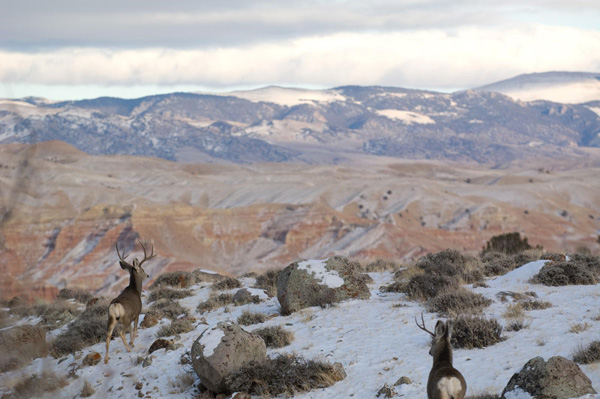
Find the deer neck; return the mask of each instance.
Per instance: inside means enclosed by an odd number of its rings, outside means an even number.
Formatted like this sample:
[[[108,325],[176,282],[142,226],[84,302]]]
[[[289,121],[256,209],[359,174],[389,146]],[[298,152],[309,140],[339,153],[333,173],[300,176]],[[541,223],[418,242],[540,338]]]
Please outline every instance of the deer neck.
[[[130,282],[128,288],[132,289],[141,296],[142,288],[142,283],[143,283],[142,279],[140,275],[131,271],[130,274]]]
[[[434,365],[444,363],[448,363],[451,367],[453,362],[453,357],[451,345],[449,341],[443,341],[440,348],[439,352],[435,353],[434,359]]]

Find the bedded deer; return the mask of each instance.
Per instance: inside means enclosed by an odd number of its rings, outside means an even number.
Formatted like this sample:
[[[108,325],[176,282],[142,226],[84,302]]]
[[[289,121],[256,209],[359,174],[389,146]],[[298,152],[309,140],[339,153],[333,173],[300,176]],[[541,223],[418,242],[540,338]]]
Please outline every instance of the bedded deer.
[[[467,387],[466,381],[460,372],[452,366],[453,360],[451,341],[452,325],[450,321],[445,323],[439,319],[435,327],[435,333],[433,333],[426,328],[423,314],[421,314],[422,324],[420,326],[415,316],[415,321],[418,327],[428,333],[432,336],[432,345],[429,353],[433,358],[433,365],[429,375],[427,386],[427,393],[428,399],[463,399],[465,395]]]
[[[139,241],[144,253],[144,258],[141,262],[135,257],[131,264],[125,261],[127,255],[119,253],[118,243],[116,243],[116,248],[121,268],[129,272],[130,276],[130,281],[128,286],[124,289],[120,295],[112,300],[108,309],[108,320],[106,344],[106,354],[104,362],[108,364],[109,356],[109,346],[113,331],[117,323],[120,323],[122,327],[120,335],[128,353],[132,350],[126,341],[125,334],[129,329],[131,347],[134,347],[134,340],[137,334],[137,330],[139,317],[142,307],[141,297],[143,280],[149,276],[142,267],[144,262],[155,257],[153,246],[148,257],[146,250],[146,243]]]

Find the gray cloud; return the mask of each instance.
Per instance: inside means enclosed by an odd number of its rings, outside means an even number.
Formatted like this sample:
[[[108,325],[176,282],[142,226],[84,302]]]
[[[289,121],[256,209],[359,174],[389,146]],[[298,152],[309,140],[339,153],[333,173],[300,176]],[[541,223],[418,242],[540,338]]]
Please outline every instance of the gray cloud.
[[[374,1],[354,0],[340,1],[308,0],[301,2],[282,0],[235,1],[231,0],[209,1],[184,0],[180,1],[65,1],[32,0],[6,3],[0,16],[0,48],[35,51],[43,48],[74,47],[147,48],[152,47],[183,48],[198,48],[220,46],[246,45],[257,42],[287,40],[308,36],[327,35],[342,32],[387,31],[425,29],[449,29],[467,25],[491,26],[507,22],[515,11],[527,13],[543,9],[573,8],[573,2],[556,1],[510,2],[490,2],[484,5],[480,1],[390,0],[378,0]],[[600,6],[594,1],[580,0],[576,6],[579,13],[589,9],[599,10]]]

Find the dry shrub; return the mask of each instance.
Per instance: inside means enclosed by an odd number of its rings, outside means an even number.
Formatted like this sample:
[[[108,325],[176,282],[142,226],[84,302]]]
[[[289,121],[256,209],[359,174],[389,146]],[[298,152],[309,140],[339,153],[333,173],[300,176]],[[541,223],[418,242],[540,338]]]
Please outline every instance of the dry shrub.
[[[201,313],[209,312],[214,310],[234,303],[232,294],[219,294],[221,295],[214,296],[203,302],[198,305],[197,310]]]
[[[527,237],[521,237],[519,232],[513,232],[494,236],[487,241],[482,253],[483,254],[491,251],[500,252],[507,254],[516,254],[532,248],[529,244]]]
[[[15,385],[13,393],[9,395],[3,395],[2,398],[13,399],[38,398],[49,392],[53,392],[68,385],[67,381],[64,377],[60,377],[50,371],[44,371],[41,375],[35,374],[24,378]]]
[[[482,280],[484,276],[479,260],[474,257],[464,255],[457,251],[450,249],[445,250],[434,254],[428,254],[422,257],[416,262],[416,266],[421,269],[427,274],[431,275],[452,277],[460,279],[465,283],[473,283]]]
[[[527,311],[534,310],[541,310],[549,308],[553,306],[552,303],[546,301],[532,300],[528,300],[524,301],[519,302],[522,308]]]
[[[592,285],[598,283],[594,272],[588,269],[587,265],[573,261],[568,262],[548,263],[542,268],[538,274],[533,277],[532,282],[535,283],[540,283],[549,286],[582,285]]]
[[[273,326],[261,328],[251,332],[258,335],[265,341],[267,348],[281,348],[290,345],[294,338],[294,334],[290,331],[285,330],[282,326]]]
[[[482,317],[474,316],[462,316],[453,321],[453,330],[451,340],[453,346],[457,348],[464,348],[468,349],[477,348],[483,348],[499,342],[503,340],[502,333],[502,327],[496,319],[486,319]]]
[[[483,271],[486,276],[496,276],[503,275],[530,262],[539,259],[535,255],[531,255],[527,253],[521,253],[509,255],[497,252],[492,252],[482,256],[483,267]]]
[[[262,323],[266,321],[268,317],[264,314],[260,313],[256,313],[248,311],[245,311],[238,317],[237,322],[238,324],[246,326],[256,324]]]
[[[465,399],[499,399],[502,397],[501,396],[497,394],[487,393],[480,393],[482,394],[478,394],[471,396],[465,397]]]
[[[277,296],[277,284],[279,275],[282,270],[269,270],[264,273],[257,276],[254,287],[265,290],[271,297]]]
[[[296,355],[280,355],[273,359],[268,359],[263,363],[252,363],[227,378],[227,385],[232,391],[243,392],[263,397],[273,397],[281,395],[291,396],[314,389],[320,389],[328,387],[345,378],[345,372],[334,365],[324,362],[308,360]]]
[[[216,291],[229,290],[239,288],[243,287],[242,286],[241,282],[234,278],[228,277],[214,283],[211,287],[212,290]]]
[[[78,288],[65,288],[60,290],[57,296],[57,299],[62,299],[64,300],[69,299],[73,299],[80,303],[85,304],[94,296],[87,290]]]
[[[161,299],[174,300],[182,299],[188,297],[192,295],[192,291],[184,289],[174,289],[166,287],[164,288],[158,287],[151,290],[148,300],[151,302]]]
[[[573,353],[573,361],[580,364],[586,364],[595,363],[600,361],[600,341],[594,341],[585,346],[581,345],[577,347]]]
[[[152,287],[169,286],[174,287],[185,288],[190,286],[196,283],[196,279],[192,273],[183,271],[175,271],[173,272],[165,273],[158,276],[154,283],[153,283]]]
[[[96,391],[95,390],[92,386],[87,379],[84,379],[84,382],[80,396],[85,398],[88,397],[92,396]]]
[[[441,294],[429,300],[427,304],[427,312],[435,312],[447,316],[455,316],[461,314],[467,314],[480,313],[482,310],[490,305],[492,301],[481,294],[476,293],[463,289],[458,289],[458,290]]]
[[[505,312],[502,316],[508,319],[523,318],[525,315],[523,307],[521,303],[517,301],[517,303],[508,305]]]
[[[153,303],[150,307],[146,314],[155,316],[158,319],[166,318],[171,320],[175,320],[181,315],[187,315],[188,313],[187,309],[183,308],[179,302],[163,299]]]
[[[576,323],[571,325],[569,331],[572,333],[579,333],[584,331],[588,329],[590,326],[591,325],[586,322],[584,323]]]
[[[412,300],[417,300],[424,301],[444,293],[457,290],[460,286],[459,281],[456,277],[443,276],[437,275],[424,274],[414,276],[406,283],[401,285],[398,292],[406,293],[408,298]]]
[[[369,263],[365,267],[366,272],[379,272],[394,271],[399,269],[399,265],[394,262],[389,260],[378,259],[374,261]]]
[[[159,339],[160,337],[173,336],[179,334],[190,332],[194,330],[194,320],[184,317],[184,318],[173,320],[171,321],[170,325],[161,326],[156,334]]]
[[[561,262],[566,260],[566,258],[564,254],[555,253],[547,252],[549,253],[544,253],[540,258],[540,259],[545,260],[550,260],[556,262]]]
[[[58,357],[71,353],[73,353],[86,347],[100,342],[106,338],[108,314],[108,301],[100,301],[83,311],[79,317],[69,324],[66,330],[56,337],[52,344],[51,355]]]
[[[64,300],[58,300],[48,303],[41,302],[32,306],[25,305],[15,307],[9,310],[14,315],[24,317],[34,316],[41,317],[45,327],[51,330],[59,327],[75,319],[80,312],[74,304]]]

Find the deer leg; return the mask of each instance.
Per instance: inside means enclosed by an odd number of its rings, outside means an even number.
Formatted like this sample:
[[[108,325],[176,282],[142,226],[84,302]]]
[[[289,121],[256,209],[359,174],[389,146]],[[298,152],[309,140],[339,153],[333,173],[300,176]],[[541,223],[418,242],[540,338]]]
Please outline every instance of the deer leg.
[[[129,324],[128,326],[123,328],[120,332],[120,335],[123,342],[126,348],[127,352],[131,352],[131,349],[126,340],[125,334],[127,329],[129,328]]]
[[[112,334],[117,322],[116,318],[112,317],[114,316],[109,316],[108,327],[108,329],[106,341],[106,353],[104,361],[106,365],[107,362],[108,364],[109,356],[108,357],[109,350],[109,345]]]
[[[130,344],[133,349],[134,345],[134,340],[136,336],[135,333],[135,320],[133,321],[134,325],[132,329],[131,327],[129,331],[130,333]]]
[[[139,319],[139,315],[137,316],[136,316],[133,322],[133,335],[131,339],[131,345],[133,348],[134,344],[134,339],[137,338],[138,323]]]

